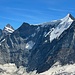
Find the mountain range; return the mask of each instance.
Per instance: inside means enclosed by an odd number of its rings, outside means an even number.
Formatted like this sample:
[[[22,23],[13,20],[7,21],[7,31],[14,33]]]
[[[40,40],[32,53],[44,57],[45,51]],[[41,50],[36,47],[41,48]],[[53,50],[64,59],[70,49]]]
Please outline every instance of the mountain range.
[[[57,20],[53,20],[53,21],[40,24],[34,25],[36,24],[32,25],[24,22],[18,29],[15,30],[10,24],[7,24],[2,31],[2,29],[0,29],[0,64],[12,63],[16,63],[15,64],[17,67],[22,66],[26,67],[27,72],[28,72],[32,71],[37,70],[37,73],[40,73],[45,71],[52,67],[56,62],[58,62],[63,66],[67,64],[74,64],[75,62],[75,18],[70,14],[67,15],[67,16],[61,19]]]

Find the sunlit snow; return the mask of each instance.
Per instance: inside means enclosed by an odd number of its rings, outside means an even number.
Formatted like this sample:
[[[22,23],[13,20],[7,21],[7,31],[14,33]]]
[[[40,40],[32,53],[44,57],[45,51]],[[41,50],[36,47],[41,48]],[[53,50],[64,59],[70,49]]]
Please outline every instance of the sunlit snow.
[[[10,33],[13,33],[15,31],[13,29],[6,26],[5,25],[5,30]]]
[[[62,33],[64,31],[69,28],[73,21],[69,16],[69,13],[65,18],[61,19],[62,22],[55,28],[53,30],[50,35],[50,42],[54,39],[58,38]]]
[[[1,46],[1,43],[5,41],[5,39],[3,39],[0,43]]]

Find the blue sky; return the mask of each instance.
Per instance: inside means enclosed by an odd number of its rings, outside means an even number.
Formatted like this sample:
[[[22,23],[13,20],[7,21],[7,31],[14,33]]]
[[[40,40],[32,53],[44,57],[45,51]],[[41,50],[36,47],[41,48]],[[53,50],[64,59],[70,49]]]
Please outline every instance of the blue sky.
[[[0,0],[0,28],[2,28],[7,24],[9,23],[10,24],[16,29],[17,28],[24,22],[27,22],[31,24],[34,24],[46,22],[53,20],[59,19],[64,17],[65,16],[69,13],[71,13],[75,18],[75,0]]]

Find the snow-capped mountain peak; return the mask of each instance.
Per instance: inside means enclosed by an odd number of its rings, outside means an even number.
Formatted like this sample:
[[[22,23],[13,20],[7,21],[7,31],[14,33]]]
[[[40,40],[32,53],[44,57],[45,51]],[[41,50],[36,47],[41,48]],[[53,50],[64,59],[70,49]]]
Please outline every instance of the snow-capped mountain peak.
[[[69,19],[69,21],[74,20],[75,20],[75,19],[71,14],[67,14],[67,16],[60,20],[63,21],[64,19],[64,21]]]
[[[36,72],[41,74],[39,75],[57,75],[59,74],[64,75],[64,74],[69,72],[69,74],[65,74],[68,75],[70,75],[70,73],[73,73],[73,71],[75,75],[75,64],[72,63],[75,63],[75,19],[71,16],[73,15],[69,14],[67,16],[59,20],[56,20],[42,24],[35,26],[37,25],[31,25],[27,23],[23,23],[19,28],[14,31],[14,29],[9,24],[5,26],[4,30],[2,31],[1,29],[0,34],[0,64],[3,64],[1,65],[0,66],[0,72],[1,70],[0,75],[5,75],[5,72],[10,75],[10,72],[13,75],[13,74],[18,75],[35,75],[30,72],[32,71],[38,71]],[[24,66],[24,68],[26,68],[25,72],[24,71],[23,69],[19,68],[19,66]],[[26,71],[31,73],[29,74],[24,74]],[[13,63],[17,64],[15,65],[11,65]],[[11,64],[5,64],[7,63],[11,63]],[[12,68],[12,71],[9,69]],[[69,64],[70,64],[72,65],[69,66]],[[67,63],[68,65],[66,65]],[[74,66],[74,68],[72,67]],[[18,66],[18,70],[17,68]],[[54,40],[55,39],[57,40]],[[4,64],[6,65],[3,65]],[[7,67],[9,68],[6,68]],[[13,72],[15,73],[12,73]],[[74,74],[71,74],[72,75]]]
[[[68,14],[67,17],[72,18],[70,19],[75,20],[75,18],[70,14]]]
[[[67,16],[62,19],[61,20],[61,21],[54,29],[51,33],[50,36],[50,43],[53,39],[57,39],[62,33],[64,31],[70,27],[74,20],[75,20],[71,14],[68,14]]]
[[[9,24],[8,24],[4,27],[3,31],[5,34],[12,33],[14,32],[14,28]]]

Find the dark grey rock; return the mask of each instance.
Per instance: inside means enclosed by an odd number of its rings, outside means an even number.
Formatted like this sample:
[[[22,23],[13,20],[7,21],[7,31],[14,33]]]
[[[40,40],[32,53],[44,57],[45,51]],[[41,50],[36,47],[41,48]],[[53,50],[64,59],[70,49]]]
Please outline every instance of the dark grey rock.
[[[1,35],[1,37],[2,37],[0,41],[1,41],[4,39],[6,39],[2,42],[1,42],[0,49],[0,63],[15,63],[17,66],[18,67],[21,65],[26,67],[28,72],[30,71],[37,70],[37,72],[42,72],[48,70],[55,62],[60,61],[62,65],[69,63],[70,65],[70,63],[74,63],[75,61],[75,20],[68,29],[64,31],[58,39],[54,39],[51,43],[50,40],[50,35],[49,35],[45,37],[45,33],[46,35],[50,30],[51,29],[56,27],[61,21],[57,21],[59,22],[52,25],[51,24],[45,25],[42,27],[40,23],[40,25],[31,25],[27,23],[23,23],[19,28],[12,33],[5,36]],[[30,44],[34,44],[30,46],[33,46],[29,48],[28,47]],[[71,14],[70,16],[74,21],[74,19]]]

